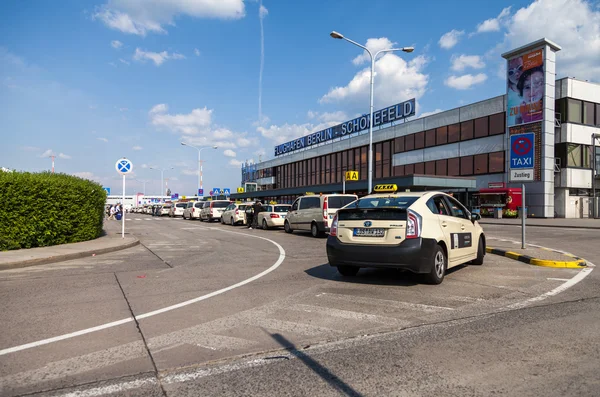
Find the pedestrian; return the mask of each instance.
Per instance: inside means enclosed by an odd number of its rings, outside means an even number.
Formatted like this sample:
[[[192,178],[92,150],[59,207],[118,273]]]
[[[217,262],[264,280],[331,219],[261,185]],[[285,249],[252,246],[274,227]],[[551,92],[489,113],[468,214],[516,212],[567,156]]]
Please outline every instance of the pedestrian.
[[[256,201],[253,206],[253,213],[254,213],[252,226],[255,228],[258,228],[258,215],[262,210],[262,204],[260,200],[256,200]]]
[[[112,204],[109,210],[109,220],[115,220],[116,206]]]
[[[248,229],[252,229],[252,227],[254,220],[254,210],[253,205],[247,205],[246,208],[245,212],[246,214],[246,220]]]

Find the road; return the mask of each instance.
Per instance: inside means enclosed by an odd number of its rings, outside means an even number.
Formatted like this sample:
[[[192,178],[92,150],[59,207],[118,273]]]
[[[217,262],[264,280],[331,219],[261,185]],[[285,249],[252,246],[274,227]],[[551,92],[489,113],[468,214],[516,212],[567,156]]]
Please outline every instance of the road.
[[[598,274],[593,270],[580,282],[561,292],[561,287],[581,271],[536,267],[488,254],[484,266],[465,266],[452,270],[440,286],[423,285],[411,274],[382,270],[361,270],[357,278],[343,278],[327,264],[323,240],[301,234],[259,230],[132,214],[127,230],[140,238],[141,246],[119,252],[66,262],[0,272],[0,295],[5,308],[0,314],[0,396],[32,394],[86,396],[113,395],[167,396],[228,395],[491,395],[598,395],[599,332]],[[529,242],[565,250],[600,264],[597,231],[529,227]],[[518,226],[485,226],[489,238],[519,238]]]

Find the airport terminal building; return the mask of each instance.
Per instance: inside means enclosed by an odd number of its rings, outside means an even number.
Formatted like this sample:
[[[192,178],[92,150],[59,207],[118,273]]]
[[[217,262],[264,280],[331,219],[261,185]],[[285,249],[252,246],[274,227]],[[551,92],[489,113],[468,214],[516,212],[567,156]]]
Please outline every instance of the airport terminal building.
[[[489,186],[521,187],[526,182],[526,200],[529,216],[578,218],[593,216],[592,198],[593,190],[600,191],[600,85],[571,78],[555,79],[555,53],[562,48],[545,38],[504,54],[509,73],[522,76],[519,81],[507,75],[507,94],[421,118],[407,121],[414,112],[414,99],[375,112],[373,118],[373,183],[396,183],[400,189],[432,189],[467,193],[459,197],[470,207],[469,195]],[[345,171],[358,170],[359,181],[346,182],[346,191],[367,195],[368,145],[368,115],[275,147],[275,159],[242,166],[242,186],[255,186],[257,191],[247,188],[245,193],[231,196],[239,198],[259,197],[288,203],[306,192],[322,193],[341,192]]]

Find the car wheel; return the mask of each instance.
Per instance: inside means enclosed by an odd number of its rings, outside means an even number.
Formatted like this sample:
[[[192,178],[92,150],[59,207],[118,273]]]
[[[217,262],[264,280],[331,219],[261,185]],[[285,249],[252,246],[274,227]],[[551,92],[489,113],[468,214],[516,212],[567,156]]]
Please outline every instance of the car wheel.
[[[268,230],[269,228],[265,219],[263,219],[262,224],[262,229],[264,230]]]
[[[316,238],[321,237],[322,233],[319,230],[317,224],[313,222],[311,225],[311,235]]]
[[[235,223],[233,217],[232,218],[231,216],[230,221],[231,226],[235,226]]]
[[[338,271],[341,275],[351,277],[356,275],[360,269],[360,268],[355,266],[351,266],[339,265],[341,266],[337,266]]]
[[[433,251],[431,272],[425,275],[425,281],[430,284],[439,284],[443,281],[447,267],[447,259],[444,251],[442,247],[437,244]]]
[[[284,224],[284,229],[286,233],[292,233],[293,231],[293,230],[290,225],[288,221],[286,220]]]
[[[485,248],[484,243],[482,238],[480,236],[478,244],[477,256],[478,257],[471,262],[474,265],[482,265],[484,260],[485,252]]]

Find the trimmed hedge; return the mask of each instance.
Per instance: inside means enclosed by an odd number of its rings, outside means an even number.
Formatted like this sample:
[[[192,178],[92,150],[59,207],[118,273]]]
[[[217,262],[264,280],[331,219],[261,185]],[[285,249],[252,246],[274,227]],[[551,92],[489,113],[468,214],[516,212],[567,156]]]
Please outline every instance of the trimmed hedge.
[[[91,240],[100,236],[102,232],[106,193],[98,183],[66,174],[15,172],[0,172],[0,250],[6,250],[47,246]]]

